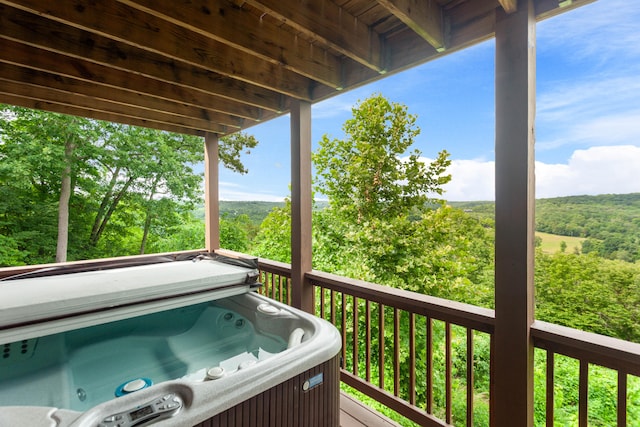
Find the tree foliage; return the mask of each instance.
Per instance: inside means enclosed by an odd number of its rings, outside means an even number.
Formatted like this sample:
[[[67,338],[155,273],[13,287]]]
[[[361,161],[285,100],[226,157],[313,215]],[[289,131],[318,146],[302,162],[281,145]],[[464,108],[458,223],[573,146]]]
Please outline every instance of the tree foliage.
[[[319,143],[320,147],[313,157],[317,173],[316,191],[329,197],[330,208],[343,220],[362,223],[376,219],[385,219],[408,215],[415,208],[421,211],[430,199],[429,194],[443,195],[442,186],[450,180],[450,175],[443,175],[450,162],[447,151],[441,152],[436,160],[428,164],[420,160],[421,153],[417,149],[402,158],[420,132],[415,124],[416,116],[409,114],[406,106],[389,101],[380,94],[369,98],[352,109],[353,117],[345,122],[343,129],[346,135],[345,140],[331,139],[325,134]]]
[[[170,250],[200,248],[204,245],[174,247],[180,243],[194,242],[194,239],[171,239],[166,230],[193,230],[192,222],[199,220],[188,214],[201,200],[202,174],[195,171],[194,166],[204,160],[202,138],[15,107],[0,106],[0,234],[7,247],[0,252],[0,265],[33,264],[53,262],[61,240],[57,236],[68,218],[68,245],[67,254],[69,259],[84,259],[138,254],[163,248]],[[252,136],[241,133],[221,139],[220,156],[225,166],[240,173],[247,172],[239,158],[241,153],[255,147],[257,140]],[[161,243],[157,237],[163,234],[173,242]]]

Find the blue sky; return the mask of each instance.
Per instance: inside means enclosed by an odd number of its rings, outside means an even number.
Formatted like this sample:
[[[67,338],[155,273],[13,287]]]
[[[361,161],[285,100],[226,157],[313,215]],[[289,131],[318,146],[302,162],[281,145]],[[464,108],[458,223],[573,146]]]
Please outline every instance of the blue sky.
[[[618,0],[600,0],[538,24],[537,29],[536,194],[538,198],[573,195],[640,192],[640,1]],[[428,162],[444,149],[450,152],[452,181],[445,187],[445,198],[450,201],[494,200],[494,44],[492,40],[313,105],[312,113],[313,150],[324,133],[335,139],[343,137],[342,124],[351,117],[351,107],[375,93],[380,93],[392,101],[407,105],[410,113],[416,114],[421,132],[414,144]],[[250,172],[244,176],[220,168],[220,200],[251,200],[280,201],[290,194],[289,117],[286,116],[248,129],[261,143],[242,159]]]

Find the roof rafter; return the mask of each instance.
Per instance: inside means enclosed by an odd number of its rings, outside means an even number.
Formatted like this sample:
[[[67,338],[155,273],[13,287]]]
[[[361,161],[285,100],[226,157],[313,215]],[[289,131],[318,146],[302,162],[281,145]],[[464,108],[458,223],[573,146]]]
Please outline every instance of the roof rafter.
[[[230,3],[212,0],[198,3],[159,2],[155,0],[117,0],[123,3],[200,34],[231,46],[251,55],[259,54],[261,59],[280,65],[303,76],[316,79],[322,83],[336,89],[341,87],[341,61],[333,54],[302,39],[292,37],[291,33],[269,20],[263,20]]]
[[[507,13],[512,13],[517,11],[517,6],[518,0],[498,0],[500,4]]]
[[[168,113],[146,110],[141,107],[118,104],[114,102],[101,100],[71,92],[27,83],[0,80],[3,92],[35,100],[52,102],[54,103],[107,113],[112,113],[142,120],[144,119],[163,124],[179,123],[190,128],[222,134],[226,133],[230,130],[225,126],[206,120],[198,118],[180,117],[176,121],[176,117]]]
[[[180,86],[168,85],[164,82],[136,74],[132,74],[119,70],[93,63],[82,62],[78,59],[55,53],[19,43],[11,40],[2,39],[2,61],[6,64],[12,64],[26,68],[54,73],[60,79],[68,77],[96,86],[105,92],[107,96],[117,90],[128,92],[130,97],[134,94],[136,99],[146,94],[162,100],[194,107],[198,107],[256,121],[260,119],[262,114],[261,110],[257,107],[230,100],[226,98]],[[227,89],[234,90],[233,85],[227,85]]]
[[[378,0],[376,1],[398,18],[435,48],[439,52],[445,51],[445,39],[443,27],[443,12],[436,0]]]
[[[280,0],[247,0],[248,3],[292,27],[313,40],[318,40],[355,61],[380,73],[384,73],[386,69],[384,62],[383,45],[378,34],[364,23],[331,1],[315,0],[309,0],[302,2],[284,2]],[[243,0],[236,0],[240,4],[244,4]]]
[[[48,72],[41,71],[10,64],[4,63],[0,70],[0,79],[16,82],[28,82],[33,85],[77,94],[101,101],[111,101],[122,105],[131,107],[136,106],[150,111],[175,115],[177,120],[184,118],[195,118],[209,122],[213,121],[228,127],[242,128],[245,119],[227,114],[166,100],[140,93],[133,99],[130,92],[116,88],[106,88],[77,79],[52,74]]]

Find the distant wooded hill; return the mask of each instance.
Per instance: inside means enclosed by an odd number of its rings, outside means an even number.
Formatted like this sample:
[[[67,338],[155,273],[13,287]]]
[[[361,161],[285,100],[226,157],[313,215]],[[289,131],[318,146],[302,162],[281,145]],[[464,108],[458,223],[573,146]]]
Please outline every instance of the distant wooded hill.
[[[244,201],[220,201],[220,216],[232,219],[244,214],[248,216],[252,224],[259,225],[274,207],[285,207],[285,202]],[[196,217],[200,218],[204,218],[204,208],[198,208],[195,213]],[[323,209],[327,204],[326,202],[316,202],[316,209]]]
[[[583,252],[594,252],[609,259],[620,259],[633,262],[640,259],[640,192],[629,194],[612,194],[592,196],[571,196],[536,200],[536,231],[563,236],[581,237],[586,238],[582,248]],[[237,201],[220,201],[220,215],[234,218],[245,213],[254,225],[259,225],[274,207],[283,207],[285,202]],[[448,202],[454,207],[464,210],[470,215],[480,218],[494,219],[495,202],[476,201],[474,202]],[[327,204],[322,202],[316,207],[323,208]],[[202,209],[200,215],[204,217]]]
[[[536,200],[536,231],[557,235],[587,238],[582,245],[582,253],[594,252],[606,258],[623,260],[632,262],[640,259],[640,193],[612,194],[592,196],[571,196]],[[495,202],[452,202],[451,205],[464,210],[471,215],[486,218],[494,218]]]

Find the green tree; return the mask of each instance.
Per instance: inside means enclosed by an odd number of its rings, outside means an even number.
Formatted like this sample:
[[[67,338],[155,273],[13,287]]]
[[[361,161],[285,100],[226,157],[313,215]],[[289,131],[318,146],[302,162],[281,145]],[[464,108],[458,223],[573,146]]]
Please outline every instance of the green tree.
[[[57,242],[58,261],[65,260],[67,252],[70,260],[146,253],[150,233],[179,225],[185,217],[173,213],[191,210],[200,199],[201,174],[194,172],[194,165],[203,161],[203,142],[201,138],[14,107],[0,106],[0,231],[8,246],[0,263],[46,263],[55,260]],[[255,137],[242,133],[220,139],[220,159],[225,166],[240,173],[247,172],[239,158],[242,152],[247,152],[257,144]],[[68,249],[64,246],[68,235]]]
[[[380,94],[369,98],[352,109],[353,118],[346,121],[343,127],[347,139],[330,139],[326,134],[321,138],[319,150],[312,156],[317,172],[315,186],[316,192],[326,195],[329,199],[330,208],[346,222],[362,223],[374,219],[392,218],[409,215],[413,209],[423,210],[426,203],[432,201],[428,194],[443,195],[442,186],[452,178],[444,173],[450,162],[447,151],[440,152],[437,159],[428,165],[420,160],[421,152],[416,150],[403,157],[420,131],[415,124],[416,116],[409,114],[406,106],[390,102]]]
[[[282,262],[291,262],[291,204],[288,198],[284,207],[274,207],[261,224],[253,245],[250,251],[253,255]]]
[[[94,165],[86,161],[95,155],[95,144],[100,136],[95,122],[79,118],[16,107],[6,107],[2,109],[0,124],[0,160],[0,194],[3,201],[0,205],[0,212],[4,214],[4,220],[0,227],[1,232],[11,237],[25,255],[25,262],[51,262],[54,256],[57,261],[66,261],[69,224],[69,213],[74,187],[80,177],[94,175]]]
[[[536,256],[535,284],[536,288],[536,318],[546,321],[587,331],[611,336],[629,341],[640,342],[640,266],[619,260],[607,260],[592,254],[581,255],[565,253],[545,254],[538,250]]]
[[[341,140],[322,137],[319,149],[313,156],[317,172],[315,191],[329,197],[328,208],[320,212],[317,230],[314,234],[314,267],[360,279],[401,288],[483,305],[492,305],[492,279],[487,272],[492,266],[491,239],[482,223],[459,210],[442,205],[442,201],[433,197],[443,195],[443,185],[450,181],[451,176],[445,173],[450,163],[447,151],[442,151],[434,161],[428,164],[422,161],[420,151],[414,150],[407,154],[420,131],[415,124],[416,117],[408,113],[406,106],[390,102],[380,95],[375,95],[353,108],[353,117],[345,122],[343,129],[347,138]]]
[[[240,215],[234,218],[230,218],[224,215],[220,219],[220,241],[223,248],[239,252],[246,252],[249,247],[249,231],[251,228],[251,221],[247,215]]]

